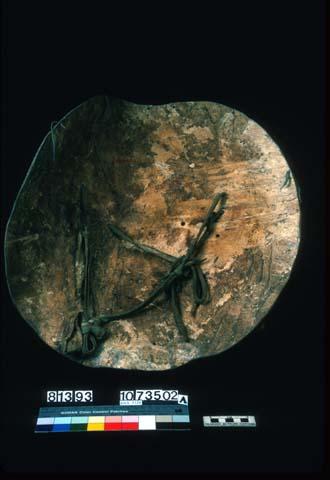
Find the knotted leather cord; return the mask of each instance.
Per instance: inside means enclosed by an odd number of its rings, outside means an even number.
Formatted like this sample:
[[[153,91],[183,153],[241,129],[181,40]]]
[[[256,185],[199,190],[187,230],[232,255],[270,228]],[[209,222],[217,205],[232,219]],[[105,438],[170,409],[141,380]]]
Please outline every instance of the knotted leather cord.
[[[80,311],[73,324],[72,329],[68,336],[64,340],[64,352],[67,352],[67,346],[74,334],[76,330],[80,330],[82,337],[82,346],[81,351],[93,351],[97,346],[96,338],[100,338],[97,331],[93,331],[93,335],[84,335],[84,331],[89,329],[88,320],[93,317],[95,313],[93,303],[93,298],[91,286],[91,265],[92,259],[90,251],[86,210],[85,187],[82,183],[80,190],[80,226],[78,234],[75,261],[77,265],[82,265],[83,271],[83,276],[82,281],[79,281],[76,274],[75,282],[76,292],[80,306]]]
[[[220,193],[215,196],[197,235],[190,245],[185,255],[178,257],[172,256],[151,247],[138,243],[115,225],[109,224],[109,228],[114,235],[121,240],[129,243],[143,253],[152,254],[170,263],[171,267],[168,273],[163,278],[158,285],[150,294],[148,298],[135,307],[128,310],[110,315],[102,315],[92,318],[88,314],[90,310],[90,304],[88,296],[89,288],[89,276],[88,266],[84,278],[84,306],[81,321],[75,322],[70,338],[79,324],[82,337],[81,352],[84,356],[93,353],[98,341],[106,334],[105,325],[110,322],[131,317],[143,312],[164,292],[170,302],[177,328],[185,341],[189,342],[187,330],[183,321],[180,300],[180,295],[185,280],[192,279],[192,288],[195,305],[191,313],[195,316],[198,306],[208,304],[211,300],[208,282],[200,266],[206,260],[197,258],[205,242],[213,232],[216,224],[223,214],[227,197],[227,193]],[[89,265],[88,257],[87,228],[86,230],[84,243],[85,247],[85,265]]]

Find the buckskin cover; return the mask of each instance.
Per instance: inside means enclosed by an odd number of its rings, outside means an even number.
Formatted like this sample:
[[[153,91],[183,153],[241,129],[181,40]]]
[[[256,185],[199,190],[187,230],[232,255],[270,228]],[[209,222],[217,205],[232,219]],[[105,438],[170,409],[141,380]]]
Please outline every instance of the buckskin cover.
[[[71,336],[66,356],[87,366],[150,370],[165,370],[181,365],[195,358],[217,354],[236,344],[252,330],[268,312],[288,280],[299,246],[299,204],[294,178],[282,153],[266,132],[256,123],[240,112],[223,105],[204,101],[175,103],[163,105],[141,105],[101,96],[92,98],[70,112],[53,126],[41,144],[19,193],[7,226],[5,249],[7,277],[12,298],[22,316],[49,346],[63,354],[65,339]],[[151,255],[143,254],[115,237],[108,228],[109,222],[114,223],[137,241],[178,257],[184,254],[191,240],[197,233],[214,195],[221,191],[227,194],[226,209],[203,250],[203,270],[210,286],[211,302],[200,307],[194,317],[191,313],[193,306],[190,282],[185,283],[181,296],[184,322],[189,335],[189,342],[180,336],[167,300],[158,301],[147,311],[133,318],[111,322],[106,328],[107,334],[93,355],[85,357],[73,354],[81,342],[80,333],[72,328],[82,307],[79,292],[84,266],[77,252],[81,215],[79,200],[81,185],[86,189],[86,218],[90,251],[89,290],[94,314],[115,313],[133,307],[146,298],[168,270],[167,263]]]

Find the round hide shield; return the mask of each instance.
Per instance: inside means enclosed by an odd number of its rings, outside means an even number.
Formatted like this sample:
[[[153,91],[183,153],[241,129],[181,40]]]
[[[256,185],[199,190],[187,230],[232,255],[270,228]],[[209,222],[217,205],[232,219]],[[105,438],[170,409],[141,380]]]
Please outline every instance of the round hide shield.
[[[5,243],[6,271],[12,298],[22,316],[51,348],[86,366],[149,370],[164,370],[176,367],[196,358],[217,354],[233,346],[253,330],[273,305],[289,277],[297,252],[299,241],[299,205],[295,183],[287,163],[278,147],[260,126],[240,112],[219,104],[208,102],[187,102],[153,106],[135,104],[106,97],[95,97],[77,107],[52,126],[39,148],[16,200],[7,228]]]

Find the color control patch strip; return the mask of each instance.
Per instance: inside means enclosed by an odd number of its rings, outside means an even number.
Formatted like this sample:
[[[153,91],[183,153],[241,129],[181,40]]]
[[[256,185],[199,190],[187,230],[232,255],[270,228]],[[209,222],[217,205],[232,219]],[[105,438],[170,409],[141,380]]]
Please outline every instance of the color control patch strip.
[[[40,410],[35,429],[36,433],[62,432],[121,431],[173,430],[189,430],[189,415],[187,407],[179,407],[167,405],[161,406],[157,405],[143,405],[138,408],[134,407],[133,412],[128,408],[124,409],[118,406],[102,407],[77,407],[73,409],[69,407],[59,408],[41,408]],[[100,412],[112,413],[111,414],[99,415]]]

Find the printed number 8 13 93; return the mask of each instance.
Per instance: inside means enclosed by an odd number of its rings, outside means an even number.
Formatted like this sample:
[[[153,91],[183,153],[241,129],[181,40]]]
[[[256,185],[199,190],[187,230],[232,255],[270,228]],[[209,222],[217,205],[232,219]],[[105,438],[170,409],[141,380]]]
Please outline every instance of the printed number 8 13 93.
[[[84,391],[47,391],[47,403],[65,403],[82,402],[84,403],[93,401],[93,390],[88,390]]]

